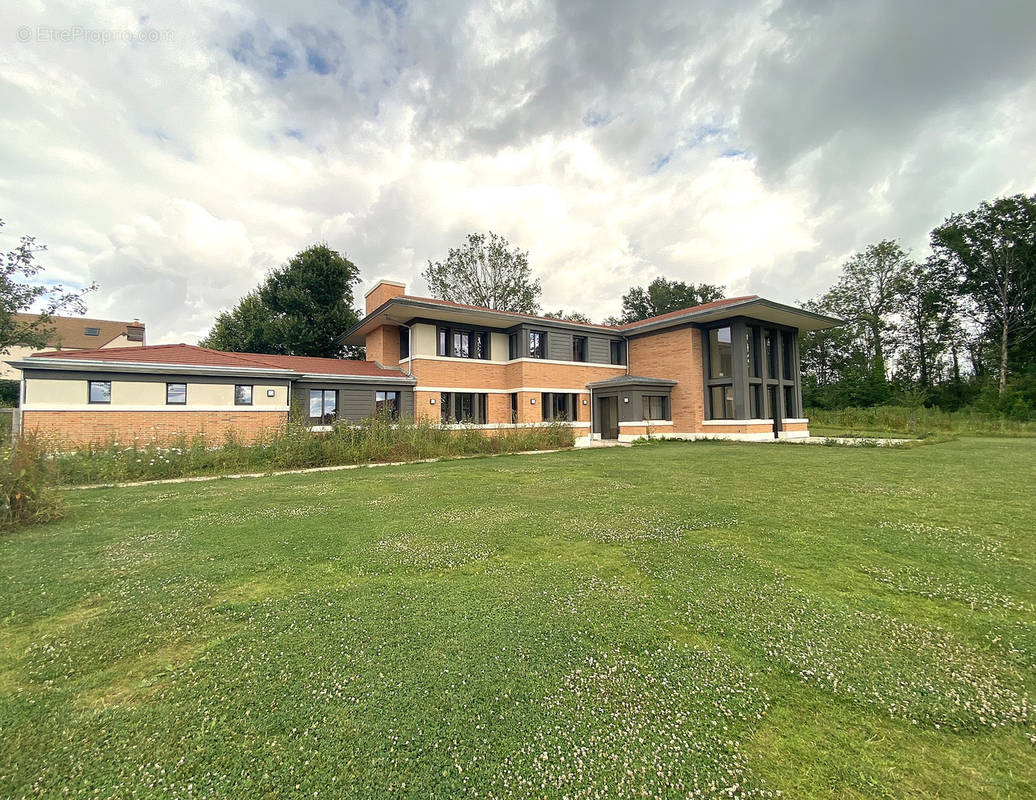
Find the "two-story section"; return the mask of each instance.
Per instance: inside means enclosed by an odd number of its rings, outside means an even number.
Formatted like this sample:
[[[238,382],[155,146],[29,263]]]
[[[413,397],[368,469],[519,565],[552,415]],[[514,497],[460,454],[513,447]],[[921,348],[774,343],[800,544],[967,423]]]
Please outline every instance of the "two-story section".
[[[342,337],[344,344],[365,346],[367,359],[388,367],[397,367],[415,380],[414,413],[417,418],[448,425],[465,424],[495,429],[561,420],[577,429],[577,436],[631,441],[642,436],[752,438],[808,436],[807,421],[802,416],[798,332],[833,327],[840,321],[753,296],[731,298],[619,326],[584,324],[406,295],[404,284],[382,280],[366,296],[366,317]]]

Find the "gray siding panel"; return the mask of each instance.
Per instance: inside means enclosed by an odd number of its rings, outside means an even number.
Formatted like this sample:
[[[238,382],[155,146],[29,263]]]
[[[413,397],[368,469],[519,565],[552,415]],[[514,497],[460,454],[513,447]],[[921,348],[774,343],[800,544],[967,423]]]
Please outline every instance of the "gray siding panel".
[[[588,361],[594,363],[610,363],[610,339],[604,337],[590,336],[588,344]]]
[[[570,361],[572,358],[572,334],[565,332],[550,330],[547,335],[547,359],[556,360]]]
[[[358,422],[375,414],[375,391],[398,391],[400,395],[401,415],[412,417],[414,412],[414,395],[412,387],[407,386],[370,384],[307,383],[295,383],[293,390],[292,410],[300,409],[303,415],[308,417],[309,401],[309,393],[310,389],[334,390],[338,391],[338,405],[337,414],[339,419],[351,422]]]

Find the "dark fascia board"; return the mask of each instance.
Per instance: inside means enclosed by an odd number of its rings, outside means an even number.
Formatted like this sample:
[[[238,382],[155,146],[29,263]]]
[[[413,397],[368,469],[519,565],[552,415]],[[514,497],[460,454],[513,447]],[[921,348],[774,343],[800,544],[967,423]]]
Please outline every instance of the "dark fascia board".
[[[698,311],[690,310],[686,313],[662,320],[653,321],[647,320],[640,323],[631,323],[623,328],[623,333],[629,337],[690,323],[702,324],[727,318],[739,316],[754,317],[752,309],[770,310],[775,312],[797,316],[807,323],[809,327],[802,325],[792,326],[802,330],[820,330],[845,325],[843,320],[761,298],[755,298],[715,308],[705,309]]]
[[[294,370],[275,368],[257,368],[141,362],[122,362],[95,360],[47,358],[43,359],[26,359],[6,361],[9,365],[23,371],[39,370],[128,374],[164,374],[239,377],[266,377],[284,380],[321,380],[326,382],[416,384],[416,379],[396,370],[385,376],[353,375],[328,375],[298,372]]]
[[[485,325],[487,329],[507,330],[522,326],[555,328],[573,332],[580,331],[597,333],[619,339],[624,335],[622,330],[609,326],[573,323],[569,322],[484,309],[455,308],[406,297],[391,298],[368,314],[355,325],[335,340],[336,344],[363,345],[362,341],[354,339],[365,327],[392,307],[402,307],[415,310],[409,320],[421,318],[439,322],[449,320],[438,320],[428,314],[461,314],[479,316],[486,320]]]
[[[630,386],[672,387],[677,385],[678,382],[674,380],[630,375],[625,375],[614,378],[587,383],[587,387],[593,389],[618,388]]]

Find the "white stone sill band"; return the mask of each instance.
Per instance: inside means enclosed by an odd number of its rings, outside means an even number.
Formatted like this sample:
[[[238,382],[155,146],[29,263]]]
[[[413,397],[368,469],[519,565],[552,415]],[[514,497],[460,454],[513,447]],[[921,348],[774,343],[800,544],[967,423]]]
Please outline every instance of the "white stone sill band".
[[[641,421],[635,421],[619,422],[619,427],[650,427],[673,426],[673,421],[669,420],[645,420]]]
[[[590,428],[590,422],[559,422],[510,423],[472,424],[461,423],[435,424],[434,427],[446,430],[465,430],[470,429],[483,430],[523,429],[527,428],[546,427],[552,425],[562,425],[573,428]],[[311,426],[307,429],[314,432],[331,432],[332,426],[328,425],[320,425],[318,426]],[[349,425],[350,428],[359,429],[361,425]]]
[[[702,422],[702,426],[720,426],[743,425],[773,425],[773,419],[733,419],[729,420],[706,420]],[[808,418],[786,418],[781,420],[782,424],[806,424],[809,422]]]

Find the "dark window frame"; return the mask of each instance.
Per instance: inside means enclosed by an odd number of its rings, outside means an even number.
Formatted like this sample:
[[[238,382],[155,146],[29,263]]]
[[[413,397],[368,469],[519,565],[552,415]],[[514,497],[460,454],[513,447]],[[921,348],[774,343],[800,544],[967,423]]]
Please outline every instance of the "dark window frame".
[[[88,404],[101,404],[110,405],[112,401],[112,380],[88,380]],[[100,385],[107,385],[107,399],[101,400],[97,400],[93,399],[93,388],[95,384]]]
[[[442,357],[482,360],[491,360],[491,333],[488,329],[465,327],[437,326],[436,340],[437,344],[436,355]],[[467,336],[467,355],[457,355],[458,348],[455,337]]]
[[[88,326],[84,328],[84,335],[92,337],[99,337],[101,333],[101,328],[97,327]]]
[[[647,421],[671,421],[669,408],[670,404],[670,396],[665,394],[658,395],[642,394],[642,407],[643,419]],[[660,415],[656,416],[651,414],[651,406],[655,404],[654,401],[659,401],[657,403]]]
[[[168,382],[165,384],[166,388],[166,405],[187,405],[187,391],[188,384],[184,382]],[[170,400],[170,388],[176,386],[183,386],[183,401],[174,401]]]
[[[254,405],[254,384],[234,384],[234,406],[250,406]],[[247,402],[239,398],[239,389],[248,389],[248,397]]]
[[[399,330],[399,351],[400,361],[410,357],[410,328],[400,326]]]
[[[440,420],[442,424],[473,424],[477,425],[486,424],[488,409],[487,393],[474,392],[441,392],[440,397]],[[471,412],[471,417],[465,417],[463,405],[469,405]]]
[[[389,413],[390,418],[394,420],[398,420],[400,416],[402,399],[402,394],[397,390],[375,390],[375,413],[380,416],[386,408],[391,409]],[[386,404],[379,408],[379,403]]]
[[[312,421],[319,421],[319,424],[330,425],[337,419],[339,399],[337,389],[318,389],[310,388],[308,391],[308,418]],[[320,396],[320,415],[313,415],[313,394],[317,392]],[[333,405],[329,411],[327,400],[328,395],[333,396]]]
[[[583,363],[588,360],[589,340],[587,336],[573,335],[572,359],[574,362]]]
[[[531,359],[544,360],[547,358],[547,332],[543,330],[535,330],[529,329],[526,335],[526,357]],[[534,348],[533,341],[535,336],[537,343]]]
[[[609,360],[610,364],[615,365],[622,366],[626,365],[628,357],[627,348],[625,340],[620,340],[614,339],[609,341]]]

